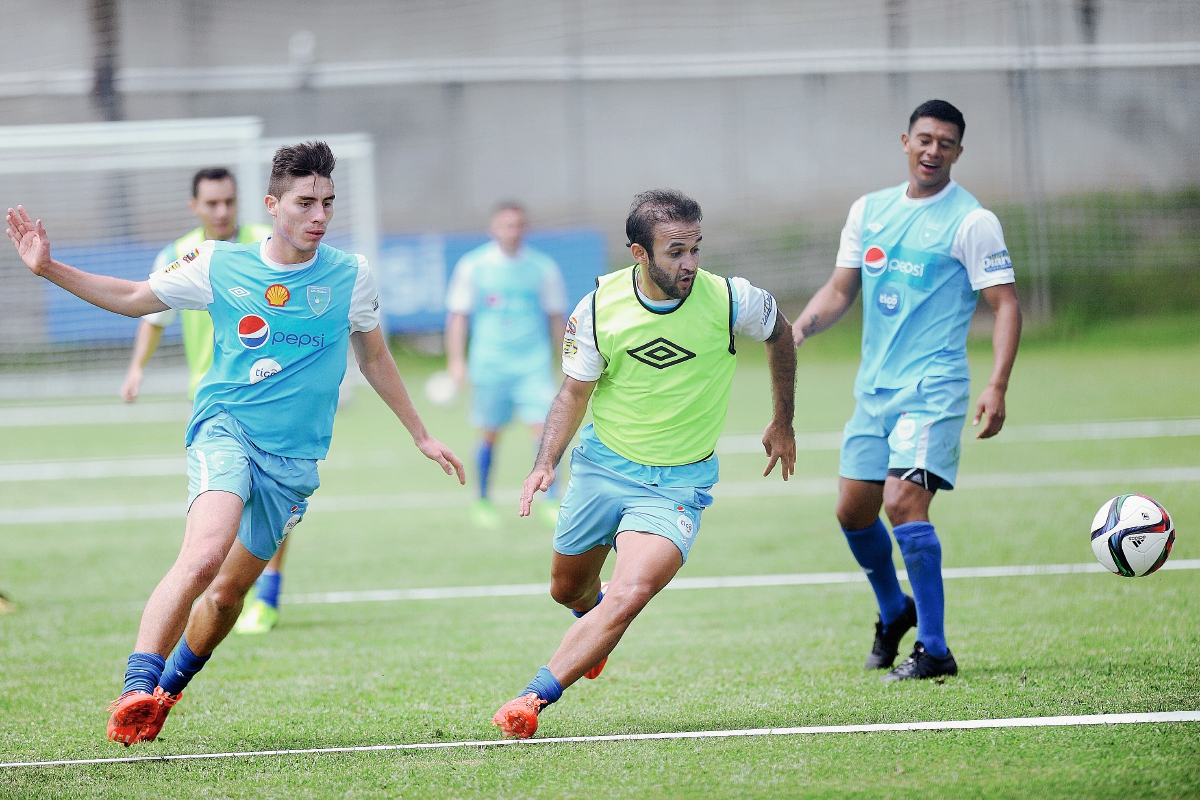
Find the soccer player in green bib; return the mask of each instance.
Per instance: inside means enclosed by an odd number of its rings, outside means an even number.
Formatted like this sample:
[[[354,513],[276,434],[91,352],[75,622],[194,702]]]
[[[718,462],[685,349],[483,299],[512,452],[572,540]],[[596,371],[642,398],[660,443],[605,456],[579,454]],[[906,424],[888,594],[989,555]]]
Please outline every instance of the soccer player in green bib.
[[[188,448],[189,502],[182,548],[176,561],[152,593],[143,612],[134,651],[128,658],[123,692],[109,707],[108,739],[125,744],[154,740],[186,687],[234,626],[245,596],[286,537],[301,522],[319,481],[316,463],[327,455],[348,346],[352,348],[363,375],[408,431],[420,452],[465,485],[461,460],[429,434],[411,402],[379,325],[378,288],[365,257],[336,250],[322,242],[333,214],[335,157],[325,142],[307,142],[276,151],[265,205],[273,218],[272,237],[260,243],[207,242],[142,283],[89,274],[52,259],[47,231],[21,208],[7,210],[7,233],[29,270],[99,307],[134,318],[169,308],[207,310],[213,318],[214,362],[200,383],[185,441]]]
[[[566,378],[550,410],[535,467],[524,483],[520,513],[528,516],[534,494],[553,485],[555,469],[591,403],[593,422],[580,431],[580,445],[572,451],[570,482],[562,502],[553,544],[551,596],[578,617],[552,658],[517,697],[500,708],[492,719],[506,737],[529,738],[536,730],[539,713],[581,677],[597,678],[607,659],[634,618],[683,566],[700,529],[702,510],[712,503],[711,489],[719,477],[714,449],[724,424],[735,365],[735,336],[766,342],[773,397],[773,416],[762,439],[769,460],[764,476],[779,462],[784,481],[794,472],[795,448],[793,420],[796,361],[788,323],[771,295],[740,278],[726,279],[699,269],[701,206],[675,190],[653,190],[635,196],[625,227],[635,265],[600,278],[596,290],[581,300],[566,325],[562,364]],[[600,571],[611,549],[617,553],[611,582],[601,585]]]

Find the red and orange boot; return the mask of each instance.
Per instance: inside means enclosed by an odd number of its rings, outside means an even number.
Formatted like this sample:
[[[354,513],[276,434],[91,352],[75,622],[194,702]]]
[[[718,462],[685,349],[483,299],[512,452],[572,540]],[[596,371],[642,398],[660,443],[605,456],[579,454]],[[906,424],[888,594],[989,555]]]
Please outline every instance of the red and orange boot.
[[[107,729],[107,738],[112,741],[121,743],[127,747],[141,739],[141,730],[153,721],[159,712],[159,702],[155,695],[138,690],[125,693],[111,703],[107,709],[111,714]]]
[[[162,687],[157,686],[153,696],[158,704],[157,713],[151,721],[143,726],[136,741],[154,741],[160,732],[171,709],[182,698],[182,691],[177,695],[172,695],[166,692]]]
[[[538,713],[548,703],[541,699],[532,691],[508,702],[497,711],[493,718],[492,723],[500,728],[504,738],[513,738],[524,739],[532,737],[536,731],[538,724]]]

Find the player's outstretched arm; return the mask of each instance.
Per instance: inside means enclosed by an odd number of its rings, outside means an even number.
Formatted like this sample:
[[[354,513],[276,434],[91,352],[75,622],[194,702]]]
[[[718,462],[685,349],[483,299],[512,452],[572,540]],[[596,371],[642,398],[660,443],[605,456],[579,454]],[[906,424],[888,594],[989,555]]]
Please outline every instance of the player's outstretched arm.
[[[533,470],[524,482],[519,515],[528,517],[535,492],[548,490],[555,480],[555,469],[572,438],[578,429],[586,412],[588,401],[597,382],[580,381],[568,375],[553,402],[544,425],[542,441]]]
[[[837,322],[855,300],[861,288],[861,273],[859,269],[835,267],[833,274],[823,287],[813,296],[792,326],[792,332],[795,347],[799,347],[807,337],[813,336],[827,329]]]
[[[463,464],[450,449],[433,438],[426,429],[411,401],[380,328],[376,327],[372,331],[352,333],[351,340],[359,368],[368,382],[395,414],[413,437],[414,442],[423,455],[439,464],[448,475],[456,475],[460,483],[465,485],[465,476]]]
[[[6,234],[16,248],[22,260],[33,273],[50,281],[93,305],[125,316],[138,317],[169,308],[152,292],[147,281],[137,282],[91,274],[51,259],[49,239],[40,219],[34,222],[22,206],[15,209],[9,208],[6,217]]]
[[[796,457],[796,445],[793,425],[796,372],[796,351],[791,334],[791,326],[782,311],[777,310],[774,330],[765,343],[771,380],[773,403],[773,417],[765,432],[762,440],[769,462],[763,474],[767,477],[779,462],[783,480],[787,481],[794,472]]]
[[[1010,283],[984,288],[981,293],[995,315],[993,335],[993,370],[988,384],[980,395],[973,424],[977,427],[985,416],[986,423],[976,436],[977,439],[991,438],[1001,431],[1006,415],[1005,397],[1013,364],[1018,350],[1022,321],[1015,285]]]

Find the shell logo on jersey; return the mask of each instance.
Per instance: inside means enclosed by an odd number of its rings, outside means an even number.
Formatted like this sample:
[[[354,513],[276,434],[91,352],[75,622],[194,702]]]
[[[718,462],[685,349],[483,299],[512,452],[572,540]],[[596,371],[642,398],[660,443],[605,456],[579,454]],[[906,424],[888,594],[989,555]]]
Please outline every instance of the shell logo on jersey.
[[[267,321],[258,315],[246,315],[241,318],[238,327],[238,335],[242,345],[248,349],[256,349],[262,347],[270,338],[271,331]]]
[[[286,287],[281,284],[273,284],[265,290],[265,296],[270,307],[284,307],[290,298],[290,292]]]
[[[876,277],[882,274],[887,269],[888,257],[886,252],[878,246],[870,246],[864,254],[863,259],[863,263],[864,269],[868,276],[872,277]]]
[[[257,360],[252,366],[249,373],[249,380],[250,384],[255,384],[282,371],[281,365],[275,360],[267,358]]]

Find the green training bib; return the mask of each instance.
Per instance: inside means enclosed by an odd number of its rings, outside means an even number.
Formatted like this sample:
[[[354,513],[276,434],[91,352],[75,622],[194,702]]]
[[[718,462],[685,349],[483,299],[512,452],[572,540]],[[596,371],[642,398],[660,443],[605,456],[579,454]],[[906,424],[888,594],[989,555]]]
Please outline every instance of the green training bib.
[[[733,337],[733,292],[728,280],[699,269],[689,296],[673,309],[658,311],[644,305],[635,288],[635,266],[601,277],[593,297],[595,344],[607,363],[592,395],[593,428],[601,442],[624,458],[649,466],[680,466],[711,457],[724,424],[736,361]]]

